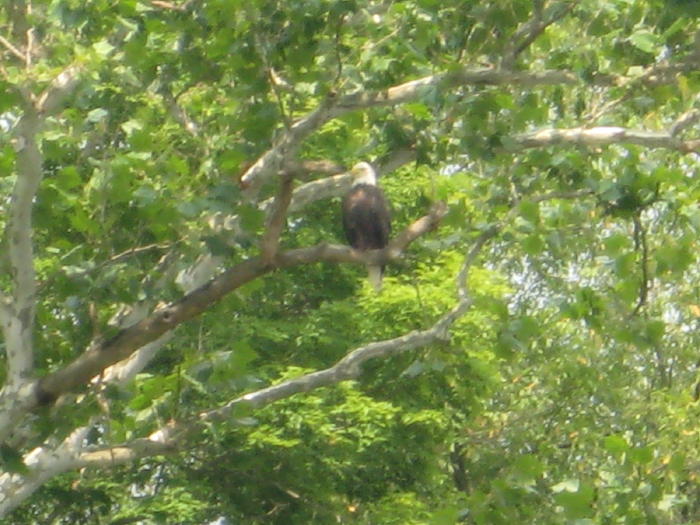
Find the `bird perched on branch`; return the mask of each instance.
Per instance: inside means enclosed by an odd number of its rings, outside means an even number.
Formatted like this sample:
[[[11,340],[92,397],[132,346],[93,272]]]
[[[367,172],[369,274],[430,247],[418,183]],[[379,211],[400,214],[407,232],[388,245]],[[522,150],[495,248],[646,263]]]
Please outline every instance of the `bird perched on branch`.
[[[381,249],[387,246],[391,229],[391,222],[389,206],[381,188],[377,186],[377,176],[372,166],[366,162],[360,162],[353,167],[351,171],[353,179],[352,186],[342,201],[342,217],[344,230],[348,243],[355,249],[361,251],[376,249]],[[370,283],[378,293],[381,288],[384,265],[368,265],[368,276]]]

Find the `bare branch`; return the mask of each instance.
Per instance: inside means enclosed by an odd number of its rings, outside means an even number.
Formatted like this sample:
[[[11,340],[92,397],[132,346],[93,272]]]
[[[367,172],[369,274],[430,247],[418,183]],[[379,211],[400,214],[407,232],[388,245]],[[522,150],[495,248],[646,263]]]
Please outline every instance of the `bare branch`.
[[[341,173],[337,175],[309,182],[298,187],[294,190],[289,209],[292,213],[304,208],[312,202],[322,199],[334,197],[342,195],[349,190],[351,183],[351,176],[347,173]],[[378,174],[387,173],[391,172],[408,163],[415,160],[415,151],[410,149],[399,149],[387,158],[378,170]],[[272,201],[268,200],[260,204],[263,209],[267,210]],[[334,173],[344,172],[346,170],[342,169]]]
[[[164,334],[180,324],[202,313],[229,293],[250,281],[271,271],[309,263],[322,262],[368,264],[385,263],[399,257],[404,249],[417,238],[435,228],[446,212],[445,205],[436,205],[428,215],[416,221],[389,243],[385,249],[365,252],[358,252],[347,246],[324,244],[279,253],[270,264],[265,265],[260,257],[248,259],[227,270],[201,287],[187,294],[176,302],[159,309],[146,318],[123,330],[107,341],[95,342],[82,355],[62,369],[46,376],[37,383],[33,404],[51,402],[61,395],[87,382],[107,367],[130,356],[134,351]]]
[[[591,128],[553,129],[545,129],[514,136],[512,140],[516,149],[536,148],[557,145],[601,146],[615,144],[636,144],[651,148],[663,148],[678,151],[682,153],[700,152],[700,140],[684,141],[666,132],[651,132],[639,130],[631,130],[620,127],[593,127]]]
[[[0,43],[17,58],[24,63],[25,61],[25,55],[16,47],[9,41],[5,37],[0,36]]]
[[[301,142],[328,121],[355,110],[400,104],[416,99],[435,89],[446,90],[465,85],[489,85],[512,84],[526,86],[560,84],[576,84],[580,82],[575,74],[565,71],[546,71],[532,73],[463,68],[452,72],[429,76],[383,90],[375,91],[361,91],[338,98],[330,96],[315,110],[294,124],[284,132],[274,146],[259,158],[241,177],[241,185],[247,189],[249,196],[254,197],[262,184],[281,170],[297,150]]]
[[[12,282],[12,293],[11,302],[8,306],[9,317],[2,327],[5,339],[10,382],[19,382],[30,375],[33,365],[33,353],[31,335],[33,330],[36,286],[33,255],[31,214],[34,200],[42,177],[42,157],[36,140],[40,125],[40,118],[31,108],[27,108],[16,128],[15,142],[17,149],[17,178],[11,196],[8,231],[8,249]]]
[[[52,83],[40,96],[37,103],[37,111],[44,114],[51,114],[61,106],[67,97],[71,95],[78,84],[82,67],[75,65],[69,67],[57,76]]]
[[[371,343],[351,351],[330,368],[310,373],[242,396],[217,409],[207,411],[200,414],[200,419],[206,421],[223,419],[231,416],[238,407],[260,408],[275,401],[289,397],[297,393],[306,392],[322,387],[358,377],[361,373],[361,365],[370,359],[381,358],[419,348],[447,338],[449,329],[472,305],[467,292],[466,281],[468,270],[487,241],[497,233],[498,228],[492,228],[479,237],[466,258],[459,277],[460,282],[459,301],[453,309],[441,317],[428,329],[414,331],[396,338]]]
[[[173,439],[165,439],[167,427],[151,434],[148,438],[137,439],[127,443],[109,447],[98,447],[87,450],[83,449],[84,440],[90,427],[82,427],[72,432],[57,448],[39,447],[25,455],[24,462],[29,470],[29,475],[9,474],[11,473],[0,474],[0,496],[5,494],[4,498],[0,497],[0,516],[4,516],[25,500],[49,479],[61,473],[80,468],[91,467],[98,468],[109,467],[130,462],[140,458],[172,453],[176,450]]]
[[[286,223],[287,212],[292,198],[293,188],[293,178],[290,176],[284,176],[281,181],[279,191],[272,204],[265,232],[261,241],[261,258],[263,265],[271,264],[278,251],[280,237]]]
[[[309,178],[310,174],[317,173],[328,176],[343,173],[347,170],[346,167],[330,160],[304,160],[299,162],[291,161],[283,168],[282,175],[291,175],[298,179],[304,180]]]
[[[680,116],[673,124],[669,129],[670,135],[674,137],[680,135],[683,131],[696,124],[700,119],[700,110],[696,109],[691,109]]]
[[[177,449],[174,441],[168,441],[164,442],[150,438],[141,438],[122,444],[109,447],[102,447],[97,449],[84,452],[77,457],[75,468],[83,468],[87,467],[98,468],[110,467],[132,462],[137,459],[161,455],[173,454]]]

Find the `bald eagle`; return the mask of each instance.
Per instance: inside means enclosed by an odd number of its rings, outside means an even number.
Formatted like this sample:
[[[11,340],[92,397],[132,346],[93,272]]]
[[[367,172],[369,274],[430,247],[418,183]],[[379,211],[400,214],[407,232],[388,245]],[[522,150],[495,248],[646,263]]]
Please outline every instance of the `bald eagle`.
[[[381,188],[377,186],[377,176],[371,165],[366,162],[360,162],[353,167],[351,171],[353,179],[352,186],[342,201],[342,217],[345,234],[348,242],[354,249],[362,251],[374,249],[381,249],[387,246],[391,229],[390,211],[385,197]],[[377,292],[381,289],[384,266],[368,265],[369,281]]]

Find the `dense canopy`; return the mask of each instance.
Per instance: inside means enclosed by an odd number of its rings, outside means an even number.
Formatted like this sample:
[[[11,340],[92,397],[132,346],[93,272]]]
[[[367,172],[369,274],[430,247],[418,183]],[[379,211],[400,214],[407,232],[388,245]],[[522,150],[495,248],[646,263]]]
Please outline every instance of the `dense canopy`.
[[[696,163],[700,149],[700,6],[687,0],[505,0],[501,1],[429,0],[4,0],[0,8],[0,518],[9,523],[277,523],[478,524],[519,523],[696,523],[700,518],[697,452],[700,385],[699,198]],[[345,245],[339,204],[358,161],[374,165],[392,208],[393,236],[385,249],[361,252]],[[366,265],[386,265],[383,288],[378,294],[366,282]]]

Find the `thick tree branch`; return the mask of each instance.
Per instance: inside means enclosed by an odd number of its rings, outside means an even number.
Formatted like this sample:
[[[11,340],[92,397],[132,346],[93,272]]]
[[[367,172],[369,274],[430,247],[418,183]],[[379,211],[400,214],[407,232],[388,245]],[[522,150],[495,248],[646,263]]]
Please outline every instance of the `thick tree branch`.
[[[294,175],[295,179],[308,177],[309,172],[326,174],[330,176],[303,184],[296,188],[292,194],[292,199],[289,205],[289,212],[298,212],[313,202],[318,200],[340,196],[344,194],[349,190],[352,179],[351,175],[345,172],[345,168],[329,161],[303,161],[299,163],[291,162],[280,176]],[[180,281],[195,282],[201,278],[200,274],[205,274],[207,281],[221,262],[222,258],[208,255],[202,257],[200,262],[186,272],[187,276]],[[386,158],[379,168],[378,173],[388,173],[415,159],[415,151],[408,149],[398,149]],[[209,224],[213,229],[218,231],[223,229],[235,232],[241,232],[239,217],[215,213],[209,219]],[[260,203],[259,207],[268,217],[273,209],[274,197]],[[201,265],[204,271],[198,271]]]
[[[159,431],[146,438],[137,439],[130,442],[110,447],[99,447],[86,450],[82,447],[90,427],[82,427],[73,432],[55,449],[40,447],[25,455],[24,462],[30,472],[25,475],[7,473],[0,475],[0,516],[4,516],[25,500],[50,478],[65,472],[81,468],[103,468],[128,463],[140,458],[169,454],[176,450],[173,440],[163,440],[164,432]]]
[[[176,445],[172,440],[164,442],[150,437],[133,440],[130,442],[110,447],[102,447],[98,449],[86,451],[79,455],[76,459],[76,468],[105,468],[132,462],[137,459],[154,456],[171,454],[177,450]]]
[[[663,148],[678,151],[682,153],[695,153],[700,152],[700,140],[682,140],[668,132],[651,132],[639,130],[630,130],[623,127],[609,127],[576,128],[568,129],[545,129],[517,135],[512,138],[514,149],[538,148],[556,145],[578,145],[594,147],[615,144],[635,144],[651,148]]]
[[[294,190],[289,208],[289,212],[296,212],[306,207],[311,203],[322,199],[341,196],[349,190],[352,180],[350,173],[344,173],[344,168],[337,171],[327,171],[331,176],[309,182],[299,186]],[[392,172],[407,163],[415,160],[415,151],[408,149],[400,149],[391,154],[381,165],[377,171],[378,175]],[[268,213],[272,200],[268,200],[261,203],[261,207]]]
[[[490,69],[477,69],[463,68],[452,72],[429,76],[383,90],[375,91],[361,91],[338,98],[330,97],[315,110],[292,125],[290,129],[284,132],[275,145],[258,159],[241,177],[241,183],[247,190],[251,197],[256,195],[257,191],[264,182],[280,171],[293,155],[302,141],[328,121],[355,110],[400,104],[416,99],[436,89],[446,90],[465,85],[491,85],[512,84],[525,86],[580,83],[576,74],[564,71],[546,71],[533,73],[501,71]]]
[[[261,241],[261,255],[262,263],[266,265],[271,264],[278,251],[280,238],[286,222],[287,212],[292,198],[293,190],[293,178],[289,175],[282,177],[279,190],[271,206],[271,210],[269,214],[266,228]]]
[[[73,92],[77,86],[80,79],[80,74],[83,69],[79,66],[70,66],[57,76],[48,88],[40,95],[36,105],[37,111],[45,115],[51,114],[56,111]]]
[[[35,196],[42,178],[42,157],[38,147],[37,136],[41,123],[39,116],[32,108],[28,107],[18,123],[15,136],[15,143],[18,150],[16,167],[17,175],[10,202],[9,224],[7,229],[8,241],[8,250],[12,283],[11,301],[8,307],[9,316],[2,325],[8,359],[8,383],[18,383],[30,376],[33,365],[32,333],[34,318],[36,286],[33,254],[31,217]]]
[[[34,403],[51,402],[64,393],[69,392],[88,381],[107,367],[130,356],[134,351],[164,334],[180,324],[202,313],[229,293],[254,279],[274,270],[287,268],[298,265],[319,262],[371,264],[384,263],[399,257],[405,248],[417,238],[435,228],[446,212],[445,205],[436,205],[428,215],[416,221],[389,243],[386,249],[366,252],[358,252],[347,246],[326,244],[286,251],[278,254],[270,264],[264,264],[261,258],[257,257],[241,262],[174,303],[159,309],[141,321],[121,331],[109,340],[95,343],[82,355],[62,369],[48,375],[37,383]]]
[[[0,475],[0,516],[7,514],[35,491],[48,480],[59,474],[75,468],[77,453],[89,430],[85,426],[67,436],[62,443],[55,448],[45,447],[38,447],[25,456],[24,462],[30,473],[26,475],[7,473]]]
[[[467,256],[458,276],[458,301],[454,308],[440,318],[429,329],[413,331],[407,334],[387,340],[369,343],[350,352],[330,368],[310,373],[239,397],[219,408],[201,413],[199,418],[204,421],[225,419],[235,414],[235,410],[240,407],[251,408],[258,408],[302,392],[306,392],[343,381],[357,378],[361,373],[361,366],[370,359],[381,358],[422,347],[447,338],[450,327],[472,306],[467,287],[467,277],[469,269],[487,241],[499,231],[494,227],[483,233],[477,240]]]
[[[240,406],[258,408],[289,396],[358,377],[361,373],[361,365],[370,359],[381,358],[422,347],[447,338],[449,329],[467,310],[471,304],[466,285],[467,273],[483,246],[496,232],[495,228],[481,234],[468,254],[458,277],[458,302],[452,310],[443,316],[431,327],[425,330],[417,330],[396,338],[367,344],[350,352],[330,368],[312,373],[241,396],[219,408],[200,413],[198,419],[192,423],[170,423],[145,438],[137,439],[124,444],[84,449],[83,443],[89,427],[83,427],[75,431],[55,450],[40,447],[26,455],[25,462],[30,471],[30,475],[6,474],[0,476],[0,488],[7,497],[0,500],[0,515],[6,514],[28,497],[48,479],[63,472],[83,467],[106,468],[131,462],[140,458],[168,454],[176,451],[182,439],[206,422],[228,418]],[[403,239],[393,241],[396,246],[403,242],[408,242],[424,228],[434,227],[446,211],[444,205],[435,205],[430,215],[418,220],[406,231],[402,233]]]
[[[34,200],[43,176],[42,169],[43,158],[39,148],[37,136],[43,124],[46,112],[55,110],[75,87],[77,68],[70,68],[58,76],[42,96],[36,107],[27,104],[15,130],[13,141],[17,154],[16,168],[17,176],[10,200],[9,221],[7,231],[8,249],[12,287],[10,302],[7,306],[5,319],[1,319],[8,361],[8,383],[12,385],[27,379],[31,374],[33,363],[32,333],[34,318],[36,287],[32,235],[32,212]],[[10,391],[16,387],[10,386]]]

